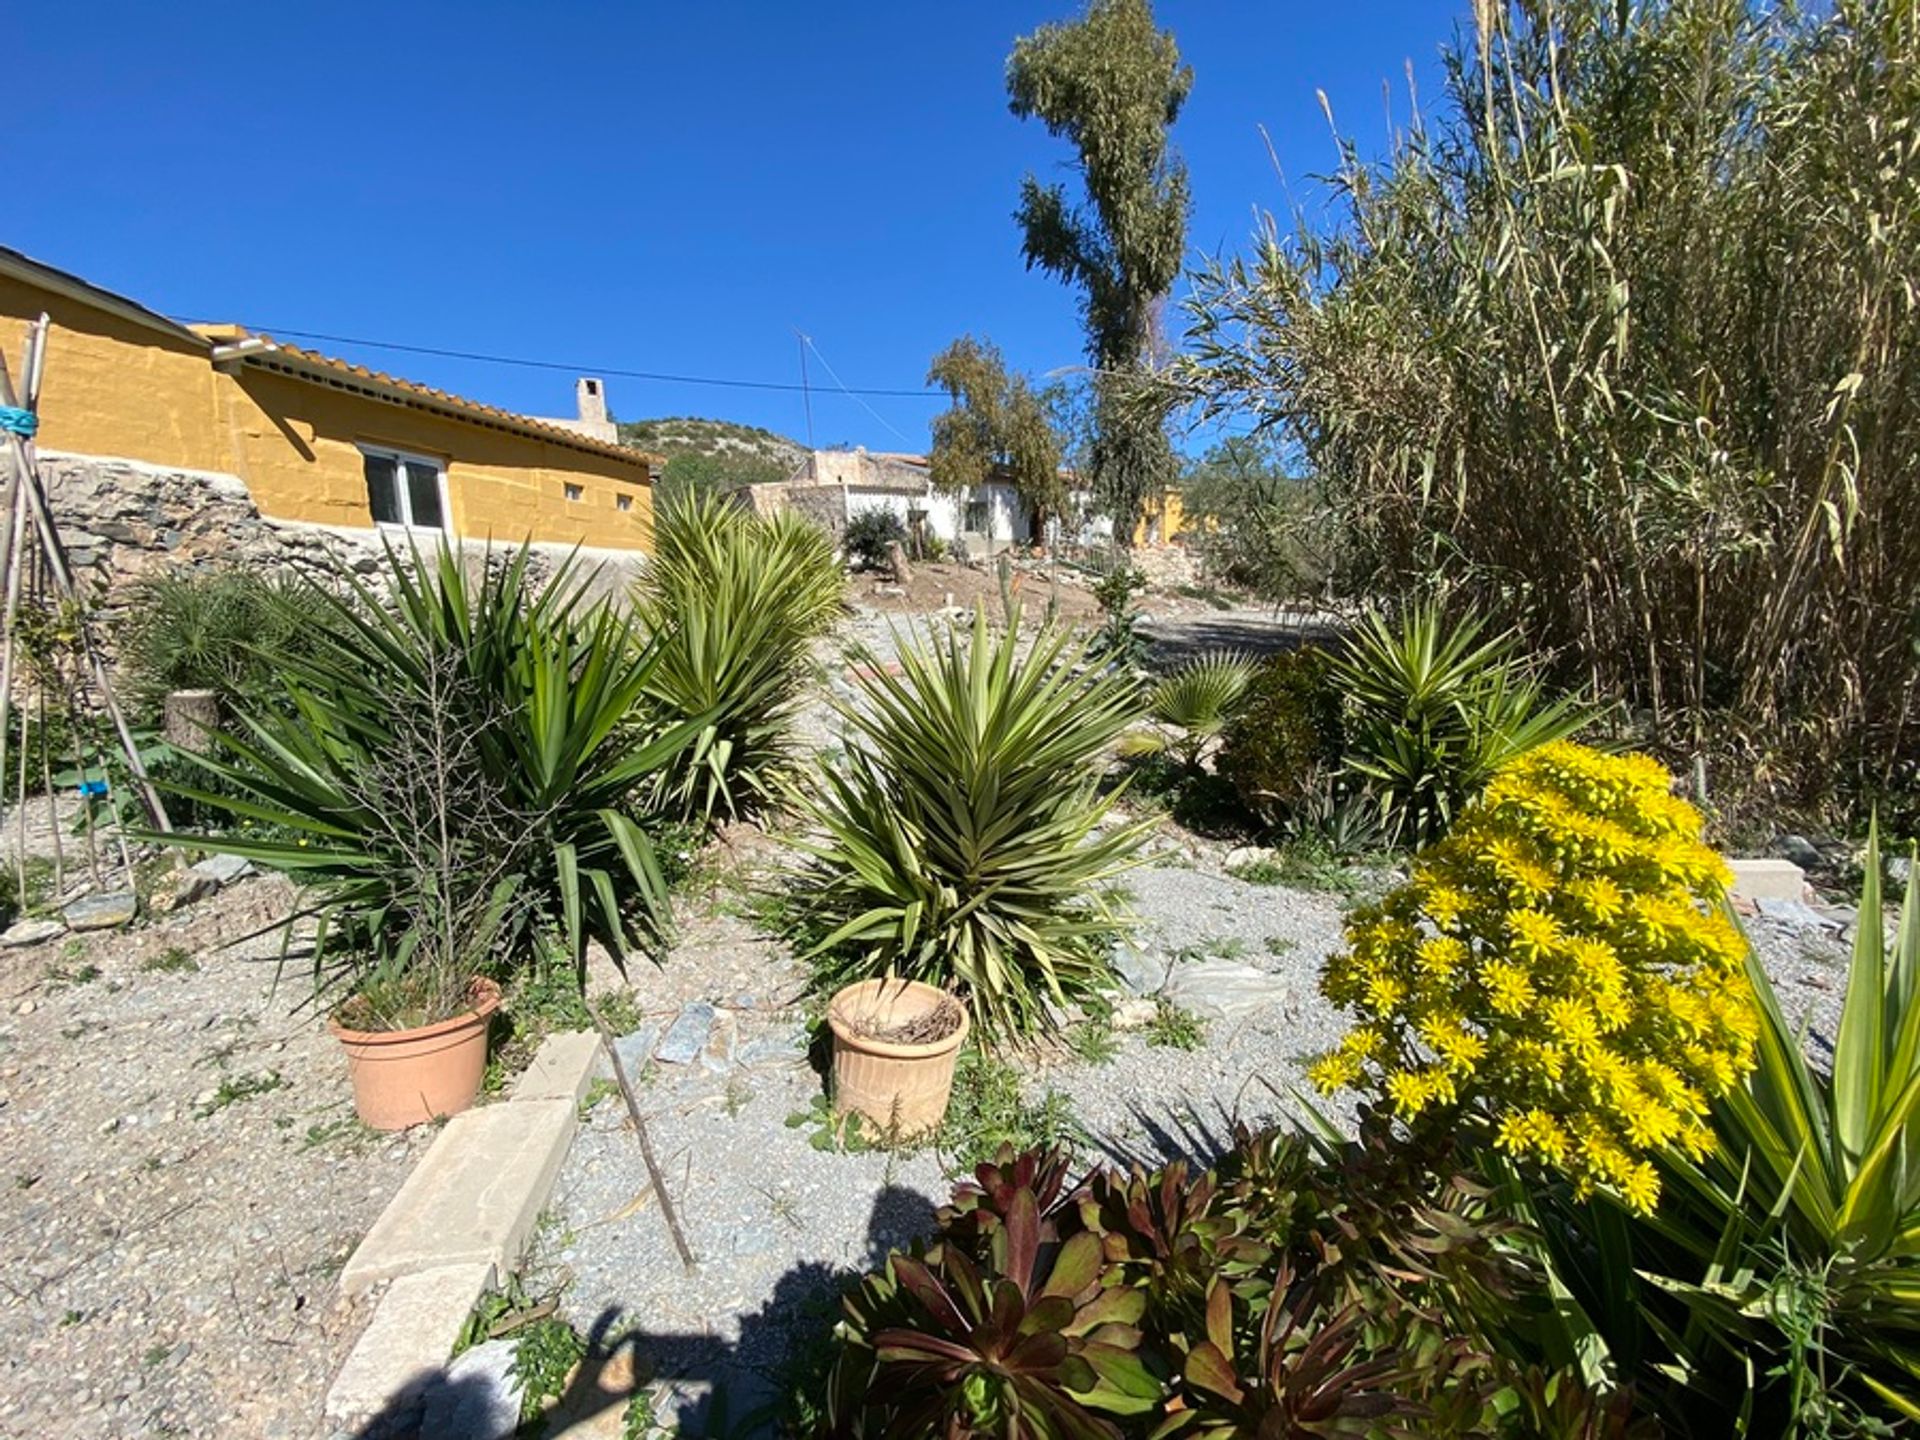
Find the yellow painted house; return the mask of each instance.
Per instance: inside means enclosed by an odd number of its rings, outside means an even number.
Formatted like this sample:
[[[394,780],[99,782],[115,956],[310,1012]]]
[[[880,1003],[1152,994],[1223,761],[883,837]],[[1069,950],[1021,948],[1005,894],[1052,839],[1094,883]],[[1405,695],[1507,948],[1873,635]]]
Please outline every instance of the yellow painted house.
[[[519,415],[366,369],[230,325],[187,327],[83,280],[0,246],[0,345],[17,364],[24,323],[50,316],[36,445],[42,451],[239,478],[261,515],[270,520],[359,531],[404,530],[502,543],[537,542],[645,552],[650,548],[654,480],[662,459],[612,443],[601,382],[581,379],[579,420],[547,420]]]

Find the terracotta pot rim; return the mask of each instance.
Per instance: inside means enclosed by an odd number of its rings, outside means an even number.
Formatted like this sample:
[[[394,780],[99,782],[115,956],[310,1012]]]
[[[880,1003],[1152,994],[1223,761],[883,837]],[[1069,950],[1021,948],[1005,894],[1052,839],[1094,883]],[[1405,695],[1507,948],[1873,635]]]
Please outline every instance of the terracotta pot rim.
[[[499,984],[490,978],[476,976],[470,989],[481,997],[467,1010],[448,1019],[417,1028],[387,1031],[361,1031],[342,1026],[330,1015],[327,1021],[328,1030],[343,1044],[358,1046],[409,1043],[470,1027],[487,1020],[501,1003],[502,993]]]
[[[883,977],[854,983],[835,992],[828,1005],[827,1018],[837,1044],[864,1053],[886,1058],[906,1060],[935,1059],[957,1050],[970,1033],[970,1017],[967,1006],[949,992],[921,981]],[[861,1034],[843,1017],[843,1008],[857,992],[883,993],[889,987],[898,987],[901,998],[917,992],[942,1001],[951,1001],[959,1007],[960,1023],[950,1035],[934,1041],[907,1043],[885,1041]]]

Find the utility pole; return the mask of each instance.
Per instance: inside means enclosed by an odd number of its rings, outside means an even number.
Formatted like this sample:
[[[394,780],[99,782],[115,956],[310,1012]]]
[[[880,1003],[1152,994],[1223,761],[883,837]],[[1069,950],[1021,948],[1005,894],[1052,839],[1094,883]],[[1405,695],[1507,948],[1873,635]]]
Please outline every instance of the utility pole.
[[[796,327],[794,331],[799,344],[800,356],[800,367],[806,419],[808,447],[810,453],[815,447],[807,363],[807,350],[811,339]]]

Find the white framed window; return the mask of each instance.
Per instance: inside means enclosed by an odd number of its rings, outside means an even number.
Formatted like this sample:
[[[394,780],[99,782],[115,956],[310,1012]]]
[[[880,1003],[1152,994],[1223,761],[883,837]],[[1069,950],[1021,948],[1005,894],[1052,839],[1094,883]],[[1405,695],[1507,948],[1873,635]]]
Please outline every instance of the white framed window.
[[[444,466],[439,460],[382,447],[361,445],[370,512],[377,526],[395,528],[446,531],[449,509]]]
[[[616,498],[616,509],[621,512],[631,512],[633,495],[626,493],[617,493]]]

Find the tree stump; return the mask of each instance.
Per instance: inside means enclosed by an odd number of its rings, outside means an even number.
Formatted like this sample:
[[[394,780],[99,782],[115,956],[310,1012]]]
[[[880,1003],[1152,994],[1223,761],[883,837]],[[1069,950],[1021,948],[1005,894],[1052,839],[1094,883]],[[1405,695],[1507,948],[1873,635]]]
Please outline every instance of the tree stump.
[[[890,541],[887,547],[887,558],[889,566],[897,583],[904,585],[911,583],[912,573],[903,545],[897,541]]]
[[[205,689],[171,691],[164,700],[163,736],[168,744],[178,750],[204,754],[212,749],[211,736],[220,727],[221,707],[218,692]]]

